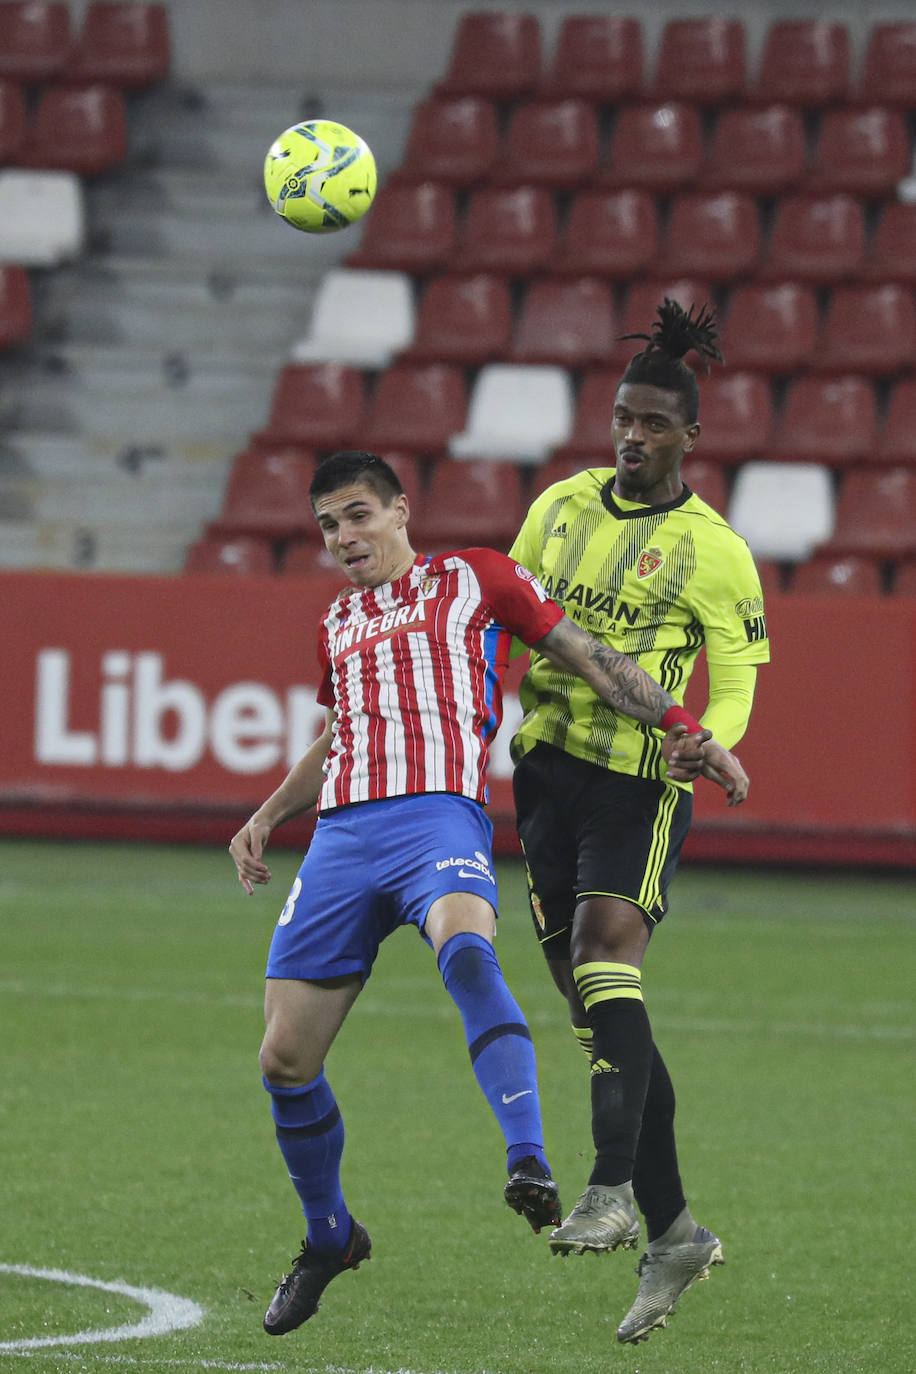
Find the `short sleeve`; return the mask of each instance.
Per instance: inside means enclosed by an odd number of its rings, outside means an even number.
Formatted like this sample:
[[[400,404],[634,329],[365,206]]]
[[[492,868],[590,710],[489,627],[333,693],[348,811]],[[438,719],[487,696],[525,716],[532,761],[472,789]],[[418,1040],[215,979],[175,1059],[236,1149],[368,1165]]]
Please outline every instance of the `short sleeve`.
[[[550,632],[564,617],[564,612],[549,597],[532,571],[515,559],[488,549],[470,549],[462,551],[460,556],[472,567],[480,582],[483,595],[498,622],[526,645],[534,644]]]

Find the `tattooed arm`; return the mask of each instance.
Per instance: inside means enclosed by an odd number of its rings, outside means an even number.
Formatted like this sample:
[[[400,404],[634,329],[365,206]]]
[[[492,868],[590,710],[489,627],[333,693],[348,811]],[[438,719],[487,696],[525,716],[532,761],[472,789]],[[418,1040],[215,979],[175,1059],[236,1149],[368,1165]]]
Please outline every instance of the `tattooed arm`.
[[[600,698],[616,709],[642,722],[658,726],[667,709],[676,704],[673,697],[626,655],[592,638],[567,616],[532,647],[558,668],[582,678]]]

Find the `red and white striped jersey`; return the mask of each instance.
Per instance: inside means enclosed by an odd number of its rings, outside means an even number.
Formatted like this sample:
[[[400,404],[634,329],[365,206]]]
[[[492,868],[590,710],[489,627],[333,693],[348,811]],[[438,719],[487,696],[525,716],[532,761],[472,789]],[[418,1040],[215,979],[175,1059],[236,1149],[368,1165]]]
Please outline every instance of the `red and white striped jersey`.
[[[330,607],[319,630],[319,660],[324,673],[317,699],[336,713],[319,806],[322,813],[343,805],[415,793],[449,792],[485,802],[488,748],[502,718],[502,685],[513,635],[529,645],[541,639],[562,619],[563,612],[548,598],[531,572],[507,557],[489,549],[469,549],[418,559],[404,577],[371,589],[352,588],[342,592]]]

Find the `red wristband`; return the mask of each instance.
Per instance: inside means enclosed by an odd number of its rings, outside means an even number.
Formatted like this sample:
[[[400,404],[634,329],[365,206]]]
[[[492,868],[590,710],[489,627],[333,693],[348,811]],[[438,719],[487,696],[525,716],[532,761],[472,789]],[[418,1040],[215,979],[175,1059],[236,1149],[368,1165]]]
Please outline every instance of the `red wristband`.
[[[660,728],[667,732],[673,725],[682,723],[686,726],[688,734],[702,732],[703,728],[699,722],[687,711],[683,707],[674,705],[665,712],[660,723]]]

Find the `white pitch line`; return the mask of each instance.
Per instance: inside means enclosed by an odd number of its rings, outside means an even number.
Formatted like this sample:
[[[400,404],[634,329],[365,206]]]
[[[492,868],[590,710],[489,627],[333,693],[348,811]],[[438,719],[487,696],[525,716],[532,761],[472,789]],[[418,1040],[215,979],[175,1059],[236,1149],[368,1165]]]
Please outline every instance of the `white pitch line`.
[[[0,1264],[0,1273],[10,1273],[75,1286],[94,1288],[128,1297],[146,1306],[149,1310],[140,1321],[109,1328],[86,1330],[72,1334],[22,1338],[17,1340],[0,1342],[0,1351],[25,1352],[47,1347],[81,1345],[155,1337],[199,1325],[205,1314],[204,1309],[197,1303],[159,1289],[129,1285],[122,1280],[107,1282],[84,1275],[56,1269],[41,1269],[25,1264]]]

